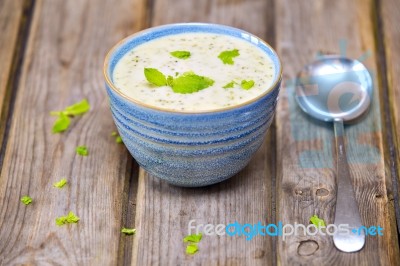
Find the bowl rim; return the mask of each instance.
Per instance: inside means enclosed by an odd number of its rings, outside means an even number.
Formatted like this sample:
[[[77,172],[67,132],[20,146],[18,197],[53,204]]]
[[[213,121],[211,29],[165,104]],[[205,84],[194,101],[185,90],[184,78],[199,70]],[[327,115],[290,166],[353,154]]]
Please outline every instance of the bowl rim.
[[[221,24],[196,22],[191,22],[189,23],[173,23],[152,27],[139,31],[124,38],[113,45],[107,53],[103,65],[103,74],[107,85],[110,88],[120,96],[125,99],[141,107],[144,107],[152,110],[169,113],[182,114],[196,114],[217,113],[237,109],[255,102],[267,95],[282,81],[282,62],[276,51],[265,41],[253,34],[241,29]],[[110,59],[114,52],[129,40],[150,32],[156,29],[167,29],[173,27],[179,27],[181,26],[196,26],[213,27],[238,31],[255,38],[269,49],[277,59],[279,63],[279,74],[275,78],[273,82],[266,91],[256,97],[242,103],[236,105],[209,110],[189,111],[158,107],[145,103],[129,97],[116,88],[109,75],[108,76],[108,71]]]

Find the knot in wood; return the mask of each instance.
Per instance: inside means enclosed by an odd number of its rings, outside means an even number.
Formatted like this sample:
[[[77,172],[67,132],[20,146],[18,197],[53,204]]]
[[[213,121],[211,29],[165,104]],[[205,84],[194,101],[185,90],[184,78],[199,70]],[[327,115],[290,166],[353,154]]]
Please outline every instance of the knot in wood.
[[[319,246],[317,242],[313,240],[307,240],[305,241],[301,241],[298,247],[297,251],[300,256],[309,256],[314,254],[319,248]]]

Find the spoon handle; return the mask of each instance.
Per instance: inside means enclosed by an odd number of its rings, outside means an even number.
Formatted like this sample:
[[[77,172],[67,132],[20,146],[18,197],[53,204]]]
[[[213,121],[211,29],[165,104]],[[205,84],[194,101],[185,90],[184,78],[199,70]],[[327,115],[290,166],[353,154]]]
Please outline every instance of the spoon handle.
[[[336,226],[336,231],[333,237],[334,245],[340,250],[344,252],[354,252],[360,250],[364,246],[365,240],[365,235],[364,230],[360,227],[362,226],[360,214],[355,197],[355,195],[351,181],[349,168],[346,155],[344,140],[344,129],[343,120],[338,119],[334,121],[334,126],[337,160],[337,175],[336,180],[337,184],[336,207],[334,223]],[[348,226],[348,230],[339,230],[345,227],[346,223]]]

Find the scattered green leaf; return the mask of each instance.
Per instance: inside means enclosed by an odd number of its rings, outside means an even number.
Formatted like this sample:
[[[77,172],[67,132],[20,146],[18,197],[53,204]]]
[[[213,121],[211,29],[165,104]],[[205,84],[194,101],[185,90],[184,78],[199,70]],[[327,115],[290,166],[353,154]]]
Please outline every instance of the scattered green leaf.
[[[172,51],[174,52],[169,53],[173,56],[180,59],[188,59],[191,55],[192,54],[188,51]]]
[[[62,111],[51,111],[50,114],[54,116],[58,116],[62,114],[62,113],[68,116],[74,116],[81,115],[85,113],[90,110],[90,106],[89,102],[85,99],[83,99],[83,100],[72,105],[68,106]]]
[[[62,112],[61,112],[56,120],[53,125],[52,132],[54,133],[58,133],[63,132],[68,129],[68,128],[70,124],[70,118]]]
[[[24,196],[21,198],[21,202],[25,204],[25,205],[29,205],[32,201],[32,198],[28,196]]]
[[[196,243],[200,242],[202,238],[202,234],[200,232],[199,234],[195,234],[187,235],[188,236],[184,237],[183,242],[191,242]]]
[[[198,243],[200,242],[202,238],[202,234],[200,232],[199,234],[195,234],[187,235],[188,236],[184,237],[183,242],[189,242],[189,243],[186,248],[186,253],[189,254],[195,254],[198,250],[197,242]]]
[[[121,232],[127,235],[132,235],[136,233],[136,229],[132,229],[123,227],[121,230]]]
[[[62,112],[63,113],[66,114],[64,112],[60,111],[51,111],[50,114],[52,116],[60,116]]]
[[[115,139],[116,143],[121,144],[119,143],[123,143],[121,136],[117,133],[119,132],[113,131],[115,132],[112,132],[111,136],[115,137]]]
[[[218,57],[221,61],[225,64],[233,65],[234,63],[233,58],[238,56],[240,55],[238,49],[232,49],[234,50],[229,50],[221,52]]]
[[[187,72],[174,79],[172,83],[172,90],[177,93],[181,93],[183,94],[196,92],[206,88],[214,84],[214,80],[211,79],[206,77],[197,75],[192,72]]]
[[[64,178],[59,181],[54,183],[53,186],[57,188],[61,188],[65,186],[67,184],[67,180]]]
[[[67,115],[71,115],[75,116],[77,115],[81,115],[85,113],[90,110],[90,106],[89,102],[85,99],[83,99],[83,100],[79,102],[69,106],[65,108],[64,113]]]
[[[154,68],[144,68],[144,74],[148,82],[156,86],[163,86],[167,85],[167,80],[164,74],[162,73],[158,70]]]
[[[87,156],[88,154],[88,150],[86,146],[79,146],[77,147],[76,148],[76,153],[79,155],[83,156]]]
[[[71,210],[66,216],[63,216],[56,218],[56,224],[59,226],[66,225],[64,224],[71,223],[77,223],[80,219],[79,217],[75,215]]]
[[[320,219],[317,215],[314,215],[310,218],[310,222],[315,225],[317,226],[317,228],[321,227],[321,226],[325,227],[326,225],[323,219]]]
[[[242,88],[246,90],[247,90],[251,89],[254,85],[255,84],[253,80],[242,80],[241,85]]]
[[[67,130],[70,124],[70,120],[69,116],[74,116],[81,115],[85,113],[90,110],[90,105],[88,101],[84,98],[82,101],[66,107],[63,111],[54,111],[50,112],[50,115],[54,116],[58,116],[58,117],[54,124],[52,129],[53,133],[59,133],[64,131]]]
[[[224,89],[229,88],[233,88],[236,83],[235,81],[232,81],[223,86],[223,88],[226,88]]]
[[[186,250],[186,254],[191,255],[195,254],[199,249],[198,248],[197,244],[193,243],[188,245],[187,244]]]

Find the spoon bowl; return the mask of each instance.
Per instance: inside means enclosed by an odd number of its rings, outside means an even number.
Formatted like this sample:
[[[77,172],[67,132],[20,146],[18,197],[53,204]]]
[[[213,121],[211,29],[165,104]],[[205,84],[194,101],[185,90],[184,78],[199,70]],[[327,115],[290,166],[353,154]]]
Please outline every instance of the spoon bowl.
[[[359,61],[339,56],[324,56],[324,57],[303,68],[297,76],[296,99],[302,110],[311,116],[319,120],[330,122],[339,119],[346,121],[350,121],[362,115],[369,107],[373,90],[372,79],[366,67]]]

